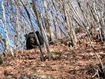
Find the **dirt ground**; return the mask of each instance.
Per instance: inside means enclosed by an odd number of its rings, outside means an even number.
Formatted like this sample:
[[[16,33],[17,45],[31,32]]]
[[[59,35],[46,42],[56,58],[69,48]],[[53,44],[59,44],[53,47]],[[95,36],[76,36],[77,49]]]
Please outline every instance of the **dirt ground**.
[[[10,53],[7,53],[6,57],[4,57],[2,56],[4,62],[0,66],[0,79],[105,79],[104,77],[98,78],[98,75],[94,75],[101,69],[99,67],[100,63],[95,54],[91,46],[89,41],[86,39],[79,39],[78,44],[73,47],[69,47],[62,44],[56,44],[49,46],[52,57],[51,61],[48,61],[48,58],[47,53],[44,52],[45,51],[43,47],[44,58],[45,57],[46,58],[45,61],[40,61],[40,53],[38,48],[30,50],[24,50],[23,54],[20,50],[14,52],[15,56],[14,58],[12,57]],[[105,68],[105,43],[97,42],[93,40],[92,43],[96,51],[95,51],[98,55],[102,61],[102,62]],[[102,75],[101,73],[100,77]]]

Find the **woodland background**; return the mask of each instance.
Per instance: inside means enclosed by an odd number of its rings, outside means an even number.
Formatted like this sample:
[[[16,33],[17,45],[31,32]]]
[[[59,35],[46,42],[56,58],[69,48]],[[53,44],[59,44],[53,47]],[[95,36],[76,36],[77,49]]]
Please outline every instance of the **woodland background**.
[[[105,1],[103,0],[34,0],[30,1],[26,0],[0,0],[0,23],[0,52],[2,52],[6,50],[9,51],[13,51],[13,49],[24,49],[25,47],[25,39],[24,34],[26,34],[32,31],[32,29],[33,27],[35,31],[37,30],[43,32],[44,31],[47,35],[48,33],[54,42],[54,39],[60,39],[65,37],[69,37],[73,44],[76,44],[77,40],[78,37],[83,35],[86,34],[90,35],[90,33],[94,33],[95,31],[99,31],[100,35],[100,39],[101,38],[103,42],[103,40],[105,37],[104,31],[105,21],[105,5],[104,7]],[[82,34],[77,35],[78,32],[82,32]],[[43,28],[43,31],[42,30]]]
[[[80,38],[87,38],[85,39],[89,41],[84,43],[89,43],[90,48],[88,48],[93,50],[96,57],[100,63],[103,70],[104,70],[104,62],[102,62],[102,61],[96,51],[97,51],[95,45],[99,46],[98,45],[98,44],[92,42],[95,40],[97,40],[102,43],[100,44],[104,49],[105,31],[105,0],[0,0],[0,53],[4,53],[11,52],[9,53],[13,56],[11,57],[15,57],[15,51],[22,50],[20,51],[24,53],[24,52],[26,48],[26,41],[24,35],[30,32],[32,32],[39,31],[43,36],[45,40],[45,49],[47,49],[47,52],[49,60],[50,60],[51,56],[50,54],[51,48],[50,50],[49,45],[47,35],[50,36],[50,37],[54,43],[58,43],[59,42],[63,43],[67,46],[74,51],[76,51],[75,47],[81,48],[83,47],[77,44],[80,43]],[[41,58],[43,59],[42,51],[43,49],[42,49],[39,44],[40,54]],[[89,46],[87,44],[84,48],[84,49]],[[81,44],[85,42],[83,42],[82,40]],[[63,48],[60,49],[64,49],[64,46]],[[66,45],[65,43],[66,41]]]

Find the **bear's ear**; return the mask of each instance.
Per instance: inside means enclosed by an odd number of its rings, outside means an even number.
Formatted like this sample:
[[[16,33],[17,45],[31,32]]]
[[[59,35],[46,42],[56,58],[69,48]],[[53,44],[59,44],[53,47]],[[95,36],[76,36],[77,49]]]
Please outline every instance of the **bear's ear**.
[[[28,36],[28,34],[25,34],[24,37],[27,38]]]
[[[36,34],[39,34],[39,31],[36,31]]]

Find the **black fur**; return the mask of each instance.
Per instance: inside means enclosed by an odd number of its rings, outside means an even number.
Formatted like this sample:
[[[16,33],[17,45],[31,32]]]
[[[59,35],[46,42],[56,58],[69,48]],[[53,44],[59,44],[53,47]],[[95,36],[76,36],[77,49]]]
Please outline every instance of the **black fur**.
[[[35,38],[34,32],[30,32],[30,33],[25,35],[26,39],[26,49],[29,50],[27,49],[32,49],[36,47],[37,45],[38,47],[38,44]],[[36,34],[38,38],[40,45],[43,45],[44,43],[44,39],[43,38],[37,30],[36,33]]]

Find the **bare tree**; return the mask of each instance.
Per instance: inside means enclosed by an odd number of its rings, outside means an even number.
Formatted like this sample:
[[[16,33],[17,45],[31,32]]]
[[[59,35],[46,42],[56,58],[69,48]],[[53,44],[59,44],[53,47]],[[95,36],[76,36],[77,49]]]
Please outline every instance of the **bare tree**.
[[[49,29],[50,36],[52,40],[53,42],[54,40],[53,28],[52,24],[50,20],[50,16],[48,12],[47,1],[45,0],[43,0],[44,7],[45,9],[45,13],[48,21]]]
[[[4,30],[6,37],[6,42],[5,40],[6,44],[6,50],[9,50],[10,48],[12,55],[13,56],[14,56],[12,48],[11,48],[9,39],[8,34],[6,22],[5,10],[3,0],[1,2],[2,8],[2,12],[4,21],[4,25],[1,19],[0,20],[4,29]]]

